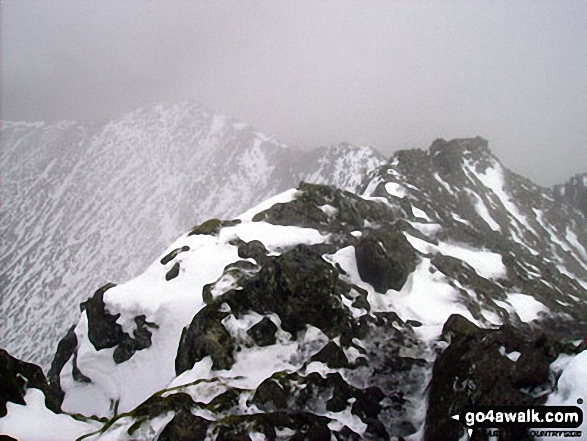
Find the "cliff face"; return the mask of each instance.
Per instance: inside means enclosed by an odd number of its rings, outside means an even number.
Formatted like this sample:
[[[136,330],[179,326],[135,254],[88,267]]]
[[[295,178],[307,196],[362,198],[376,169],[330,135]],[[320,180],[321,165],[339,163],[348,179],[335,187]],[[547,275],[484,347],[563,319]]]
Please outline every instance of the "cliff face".
[[[0,129],[0,154],[1,184],[0,233],[4,239],[0,267],[3,319],[0,324],[3,346],[19,357],[38,363],[47,368],[60,337],[77,317],[78,311],[70,305],[78,304],[108,280],[123,282],[141,273],[169,243],[195,224],[213,217],[234,216],[266,198],[296,186],[302,180],[317,181],[353,191],[366,168],[371,169],[385,161],[378,153],[367,147],[336,146],[301,153],[233,119],[217,115],[190,102],[179,105],[140,110],[104,124],[88,124],[65,122],[55,124],[3,122]]]
[[[563,185],[558,185],[554,187],[554,192],[558,200],[564,201],[574,206],[587,217],[587,173],[578,174],[573,177]]]
[[[65,412],[82,414],[72,431],[95,432],[86,439],[198,440],[211,439],[360,439],[459,440],[465,436],[465,427],[450,417],[468,405],[516,405],[573,404],[586,393],[584,384],[587,328],[587,240],[584,217],[571,206],[554,200],[552,193],[509,171],[490,152],[485,139],[435,140],[429,150],[402,151],[368,173],[357,194],[330,186],[304,183],[227,220],[212,219],[193,228],[170,245],[144,273],[125,284],[107,284],[81,305],[79,319],[61,341],[48,376],[48,388],[41,390]],[[8,402],[8,414],[0,423],[15,428],[26,415]],[[38,411],[40,393],[33,386],[21,394]],[[505,429],[504,439],[530,439],[526,430]],[[18,436],[18,428],[6,433]]]

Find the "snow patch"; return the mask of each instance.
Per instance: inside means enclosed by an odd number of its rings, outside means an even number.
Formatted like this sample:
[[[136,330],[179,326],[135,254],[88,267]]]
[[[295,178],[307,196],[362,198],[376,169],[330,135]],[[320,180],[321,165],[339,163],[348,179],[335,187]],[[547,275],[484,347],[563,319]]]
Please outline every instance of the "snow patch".
[[[428,216],[426,212],[412,205],[411,209],[415,217],[420,218],[422,218],[428,220],[429,222],[433,222],[433,220]]]
[[[278,203],[286,203],[290,202],[296,198],[301,192],[294,188],[285,191],[268,199],[265,200],[254,207],[246,211],[236,218],[246,221],[251,221],[256,214],[269,209],[274,205]]]
[[[549,310],[545,305],[538,301],[533,297],[529,295],[518,293],[511,293],[507,295],[507,300],[506,302],[495,300],[494,302],[509,311],[517,313],[521,320],[527,323],[539,317],[540,313],[549,312]]]
[[[401,184],[394,182],[389,182],[385,184],[385,188],[388,193],[392,196],[400,198],[404,198],[407,194],[406,190],[405,190]]]
[[[45,397],[41,391],[33,388],[27,390],[25,397],[26,406],[7,402],[7,415],[0,419],[0,434],[9,435],[21,441],[73,441],[83,435],[100,429],[103,424],[91,421],[87,422],[78,421],[64,414],[56,414],[45,407]]]
[[[477,213],[488,225],[492,230],[497,231],[501,231],[499,224],[492,218],[485,204],[479,195],[467,189],[466,191],[473,200],[474,207]]]

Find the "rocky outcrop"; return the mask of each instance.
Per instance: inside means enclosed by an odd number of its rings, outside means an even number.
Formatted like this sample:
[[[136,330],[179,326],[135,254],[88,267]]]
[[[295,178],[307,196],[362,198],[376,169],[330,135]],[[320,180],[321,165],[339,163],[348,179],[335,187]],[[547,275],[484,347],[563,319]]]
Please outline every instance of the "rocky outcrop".
[[[557,200],[564,201],[572,205],[584,214],[587,219],[587,173],[582,173],[574,176],[563,185],[556,185],[554,188],[554,193]]]
[[[83,305],[82,319],[62,340],[50,374],[50,384],[68,412],[83,402],[85,413],[104,416],[103,437],[125,432],[135,439],[277,439],[398,440],[403,439],[462,440],[465,427],[450,417],[470,405],[538,405],[552,398],[577,400],[569,391],[574,383],[563,371],[585,353],[587,265],[582,215],[567,204],[554,201],[547,191],[505,169],[488,149],[486,140],[477,139],[435,142],[429,151],[402,151],[367,176],[361,196],[328,186],[304,183],[237,219],[205,221],[177,240],[143,276],[119,287],[105,286]],[[500,440],[529,440],[529,431],[507,429]],[[95,404],[83,401],[90,393],[97,398]]]
[[[41,390],[46,397],[45,402],[46,407],[56,412],[60,412],[60,403],[49,395],[49,386],[41,368],[36,365],[24,362],[13,357],[9,353],[0,348],[0,418],[7,416],[7,403],[11,402],[16,404],[25,405],[26,403],[24,399],[27,389],[33,388]]]

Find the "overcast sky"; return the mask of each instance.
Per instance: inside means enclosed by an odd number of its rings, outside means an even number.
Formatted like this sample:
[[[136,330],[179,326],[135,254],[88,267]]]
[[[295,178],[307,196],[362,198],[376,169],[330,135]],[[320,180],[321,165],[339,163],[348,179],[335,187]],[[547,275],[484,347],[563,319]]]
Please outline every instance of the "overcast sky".
[[[342,142],[373,145],[385,154],[401,148],[427,148],[435,138],[484,136],[505,165],[545,186],[564,181],[572,174],[587,171],[587,0],[544,1],[268,1],[2,0],[2,61],[1,118],[10,120],[111,119],[136,108],[193,99],[214,111],[231,115],[289,144],[307,147]]]

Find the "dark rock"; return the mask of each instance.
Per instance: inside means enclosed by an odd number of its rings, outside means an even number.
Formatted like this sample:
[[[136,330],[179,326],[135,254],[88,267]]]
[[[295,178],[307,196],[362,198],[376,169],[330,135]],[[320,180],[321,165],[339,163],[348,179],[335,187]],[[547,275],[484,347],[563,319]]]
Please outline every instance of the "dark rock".
[[[515,365],[515,370],[513,374],[513,383],[516,387],[521,388],[538,386],[543,384],[548,383],[550,375],[550,365],[556,358],[557,354],[553,351],[552,342],[548,342],[544,337],[536,341],[534,345],[523,350]]]
[[[190,435],[189,429],[193,431],[191,434],[196,434],[200,433],[201,425],[205,424],[206,420],[195,417],[193,419],[189,417],[191,408],[196,405],[187,393],[177,392],[164,397],[157,394],[152,396],[142,403],[136,408],[127,414],[129,417],[134,418],[135,421],[128,430],[128,435],[132,435],[145,421],[149,421],[163,414],[171,411],[175,412],[174,419],[177,418],[176,422],[172,425],[173,419],[168,423],[166,427],[171,425],[168,431],[165,439],[174,439],[169,437],[170,435],[185,436]],[[193,424],[191,427],[185,423]],[[176,438],[179,439],[191,439],[189,438]]]
[[[288,406],[288,393],[274,380],[270,378],[263,381],[257,388],[252,401],[259,409],[269,412],[282,409],[286,409]]]
[[[339,280],[337,270],[325,261],[311,246],[299,245],[294,248],[272,259],[264,265],[260,271],[243,285],[243,289],[231,298],[224,298],[233,310],[243,311],[252,310],[261,314],[275,313],[280,317],[282,329],[295,335],[299,331],[304,329],[307,323],[322,330],[327,334],[332,333],[334,337],[350,326],[348,309],[342,307],[339,299],[343,292],[348,292],[350,287]]]
[[[477,326],[459,314],[452,314],[446,321],[443,327],[441,336],[444,338],[449,338],[455,336],[459,338],[464,338],[475,335],[479,330]]]
[[[211,422],[199,416],[193,415],[189,410],[181,409],[175,415],[169,423],[165,427],[156,441],[202,441],[206,439],[206,433]]]
[[[236,225],[242,222],[239,220],[228,220],[210,219],[199,225],[193,228],[188,234],[188,236],[195,235],[216,235],[222,228]]]
[[[335,432],[334,435],[337,441],[358,441],[362,440],[362,437],[353,431],[347,426],[345,425],[339,432]]]
[[[480,329],[460,316],[452,315],[444,326],[443,335],[450,336],[450,345],[435,359],[429,393],[429,404],[426,419],[425,440],[458,440],[463,428],[460,424],[452,420],[450,416],[461,412],[465,406],[494,406],[498,405],[527,406],[544,404],[545,395],[536,397],[526,392],[525,388],[549,386],[550,365],[558,356],[561,348],[574,349],[568,346],[558,345],[544,336],[536,336],[530,328],[519,329],[507,324],[498,329]],[[504,439],[528,439],[527,431],[504,434]],[[503,355],[505,349],[506,353],[516,350],[522,352],[516,362]]]
[[[116,348],[113,354],[114,361],[118,364],[122,363],[130,359],[137,350],[142,350],[150,347],[152,343],[151,341],[152,333],[148,328],[153,328],[157,329],[160,327],[157,324],[146,321],[146,315],[141,315],[134,318],[136,324],[136,328],[133,332],[134,338],[131,337],[125,332]]]
[[[59,343],[56,353],[49,369],[47,378],[49,385],[49,394],[60,406],[62,403],[65,396],[60,384],[60,374],[67,361],[73,356],[78,344],[77,337],[74,331],[76,325],[73,325]]]
[[[276,343],[276,333],[278,329],[271,319],[264,317],[261,321],[251,327],[247,332],[247,333],[253,340],[257,345],[262,347],[272,345]]]
[[[169,281],[177,277],[179,273],[180,267],[179,262],[176,262],[171,269],[167,272],[165,277],[166,281]]]
[[[173,250],[168,254],[161,259],[160,264],[165,265],[175,258],[179,253],[189,251],[190,247],[186,245],[187,246],[182,246],[181,248],[177,248]]]
[[[355,394],[356,400],[352,406],[351,412],[363,419],[376,419],[383,408],[380,403],[385,397],[384,393],[377,387],[369,387],[366,389],[362,390]]]
[[[77,363],[77,349],[74,353],[73,357],[72,376],[75,381],[83,383],[91,383],[92,381],[89,377],[85,376],[80,370]]]
[[[276,204],[267,210],[259,213],[252,219],[256,221],[263,221],[277,225],[291,225],[333,232],[348,232],[363,228],[364,220],[371,221],[385,219],[389,220],[393,218],[389,208],[383,204],[365,200],[352,193],[346,192],[330,186],[311,184],[301,182],[298,188],[301,192],[296,199],[287,203]],[[331,217],[319,208],[324,205],[330,205],[336,209],[336,213]]]
[[[341,368],[345,368],[349,366],[348,360],[343,350],[334,342],[330,341],[317,353],[312,356],[310,360],[325,363],[329,367],[334,369]]]
[[[215,305],[208,305],[197,313],[188,327],[183,329],[177,353],[175,363],[176,374],[179,375],[185,371],[191,369],[195,363],[201,360],[208,355],[212,358],[213,364],[213,368],[218,370],[229,369],[234,363],[234,343],[230,335],[221,322],[228,314],[217,310]]]
[[[582,173],[574,176],[563,185],[556,185],[554,188],[554,194],[558,201],[565,201],[573,206],[583,213],[586,218],[587,216],[587,185],[584,183],[587,182],[587,173]]]
[[[255,259],[259,263],[263,262],[265,257],[266,257],[267,251],[263,243],[257,240],[252,241],[247,243],[242,244],[238,249],[238,256],[244,259],[249,258]]]
[[[116,322],[121,314],[111,315],[106,309],[103,299],[105,291],[117,285],[109,283],[96,291],[92,298],[80,304],[81,310],[86,312],[88,320],[88,338],[96,350],[111,348],[117,345],[124,335],[121,325]]]
[[[390,289],[401,290],[408,276],[416,268],[416,253],[401,231],[389,229],[372,231],[361,239],[355,247],[355,253],[359,274],[362,280],[372,285],[376,291],[383,293]]]
[[[0,418],[7,415],[7,403],[11,402],[16,404],[25,405],[26,403],[24,399],[27,389],[32,388],[39,389],[45,396],[45,404],[47,408],[55,412],[60,412],[60,403],[49,394],[49,387],[46,379],[40,367],[36,365],[19,360],[11,356],[7,351],[0,349]]]

